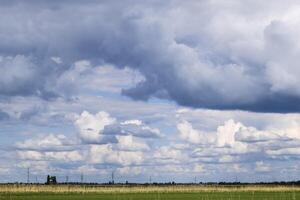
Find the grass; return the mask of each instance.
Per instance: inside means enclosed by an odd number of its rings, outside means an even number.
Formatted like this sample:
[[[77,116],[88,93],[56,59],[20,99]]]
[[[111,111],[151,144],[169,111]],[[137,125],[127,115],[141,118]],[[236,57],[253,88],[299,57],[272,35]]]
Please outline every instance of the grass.
[[[198,200],[252,200],[260,200],[258,199],[267,200],[295,200],[300,197],[299,193],[283,192],[285,193],[275,192],[276,193],[270,192],[213,192],[185,193],[179,193],[175,192],[173,193],[121,193],[110,194],[92,193],[80,194],[72,193],[68,194],[56,193],[57,194],[49,193],[28,193],[6,194],[1,194],[0,199],[11,200],[41,200],[39,199],[48,200],[82,200],[80,199],[89,200],[127,200],[168,200],[166,199],[175,200],[183,200],[187,199]]]
[[[103,200],[151,200],[149,199],[158,200],[182,200],[186,199],[199,200],[277,200],[295,200],[300,199],[300,187],[284,186],[216,186],[185,185],[175,186],[130,186],[132,187],[124,186],[76,186],[60,185],[56,186],[34,185],[0,185],[0,200],[50,200]]]

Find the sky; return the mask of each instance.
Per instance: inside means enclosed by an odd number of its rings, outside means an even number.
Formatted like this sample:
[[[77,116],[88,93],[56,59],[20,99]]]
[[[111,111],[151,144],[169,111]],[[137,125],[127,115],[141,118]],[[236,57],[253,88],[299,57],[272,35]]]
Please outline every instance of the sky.
[[[46,0],[36,1],[0,0],[0,182],[27,182],[27,168],[30,168],[30,182],[45,182],[47,174],[56,175],[59,182],[67,180],[74,182],[81,181],[81,173],[85,182],[108,182],[113,172],[116,182],[150,182],[177,182],[239,181],[243,182],[300,180],[300,69],[299,65],[300,45],[300,1],[286,0],[261,1],[255,0],[192,0],[188,1],[172,0],[152,0],[144,1],[132,0],[112,1]]]

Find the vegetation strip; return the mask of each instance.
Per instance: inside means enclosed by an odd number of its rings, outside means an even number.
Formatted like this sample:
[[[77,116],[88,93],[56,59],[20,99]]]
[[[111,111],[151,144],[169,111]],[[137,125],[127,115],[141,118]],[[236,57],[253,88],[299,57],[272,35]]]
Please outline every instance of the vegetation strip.
[[[75,185],[17,185],[0,185],[0,193],[192,193],[205,192],[209,193],[220,192],[300,192],[300,186],[264,186],[260,185],[242,186],[212,186],[190,185],[168,186],[107,186]]]

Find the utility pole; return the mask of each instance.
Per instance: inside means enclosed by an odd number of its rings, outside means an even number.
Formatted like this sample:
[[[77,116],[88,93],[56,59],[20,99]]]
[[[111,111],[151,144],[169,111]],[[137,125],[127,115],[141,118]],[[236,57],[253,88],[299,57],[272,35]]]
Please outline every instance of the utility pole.
[[[112,180],[112,184],[114,184],[114,171],[113,171],[111,176]]]
[[[27,184],[29,184],[30,180],[30,168],[28,166],[27,171]]]
[[[81,173],[81,183],[83,183],[84,177],[83,173]]]
[[[152,184],[152,177],[150,175],[149,179],[149,183]]]
[[[66,179],[66,181],[64,182],[68,183],[69,182],[69,178],[67,174]]]

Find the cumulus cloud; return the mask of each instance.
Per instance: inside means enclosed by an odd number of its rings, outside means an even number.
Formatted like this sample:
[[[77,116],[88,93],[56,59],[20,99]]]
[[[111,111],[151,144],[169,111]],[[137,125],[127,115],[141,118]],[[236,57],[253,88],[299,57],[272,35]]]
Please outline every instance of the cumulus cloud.
[[[133,120],[129,120],[122,122],[121,121],[121,125],[135,125],[139,126],[142,125],[142,121],[135,119]]]
[[[9,173],[10,169],[9,168],[1,167],[0,170],[0,174],[5,174]]]
[[[260,131],[253,127],[249,127],[240,131],[234,136],[237,141],[245,142],[249,143],[254,142],[261,142],[273,140],[282,140],[286,139],[284,137],[280,137],[278,134],[270,132],[264,131]]]
[[[140,151],[146,150],[150,150],[149,146],[143,141],[142,140],[132,136],[133,135],[129,135],[127,136],[117,136],[118,142],[118,148],[122,150],[133,151],[142,150]]]
[[[187,121],[183,121],[177,125],[177,129],[179,130],[179,134],[182,139],[187,141],[191,143],[198,144],[206,144],[206,145],[213,142],[214,138],[211,134],[199,131],[194,129],[191,124]]]
[[[76,127],[77,127],[79,132],[79,136],[84,142],[89,143],[96,143],[103,144],[116,142],[116,139],[113,134],[112,136],[103,135],[102,132],[103,131],[105,126],[115,123],[116,119],[112,118],[108,113],[101,111],[103,112],[98,112],[97,114],[93,115],[86,111],[84,111],[78,118],[75,122]]]
[[[183,140],[195,146],[197,146],[193,151],[193,156],[200,158],[201,161],[206,162],[239,162],[243,160],[242,155],[246,155],[244,158],[252,154],[251,159],[256,159],[264,157],[279,159],[285,158],[288,156],[295,158],[299,157],[299,139],[287,137],[284,130],[282,130],[277,133],[270,130],[258,130],[253,127],[248,127],[239,122],[236,122],[232,120],[228,120],[222,125],[217,128],[216,132],[211,133],[209,132],[203,132],[194,129],[190,123],[186,122],[180,122],[177,127],[180,135]]]
[[[293,147],[289,148],[285,148],[272,150],[268,150],[265,152],[273,157],[274,155],[275,157],[278,156],[293,156],[300,157],[299,154],[300,156],[300,148],[298,147]]]
[[[205,170],[203,166],[204,165],[197,164],[195,165],[194,166],[193,171],[197,173],[203,173]]]
[[[233,120],[229,120],[228,122],[227,120],[223,126],[219,126],[217,130],[217,136],[216,134],[217,140],[217,145],[221,147],[227,146],[232,147],[235,143],[235,136],[236,132],[240,130],[240,129],[243,125],[239,123],[235,123]]]
[[[239,146],[239,141],[235,140],[235,135],[238,131],[244,127],[241,123],[237,123],[232,120],[228,120],[222,125],[218,127],[216,132],[214,133],[202,132],[194,129],[190,123],[186,121],[182,122],[180,122],[177,126],[177,128],[182,139],[195,144],[200,144],[213,145],[217,147],[237,147],[238,144]]]
[[[144,158],[144,153],[140,151],[128,151],[114,150],[112,145],[110,144],[106,144],[108,145],[93,145],[90,147],[89,154],[90,158],[89,158],[91,163],[106,164],[112,164],[124,166],[135,165],[140,164],[144,161],[145,157]]]
[[[145,125],[139,120],[130,120],[122,122],[118,122],[117,119],[113,118],[106,112],[101,111],[94,115],[86,111],[85,111],[76,119],[75,124],[79,132],[79,136],[84,142],[94,144],[99,143],[97,144],[115,143],[119,141],[126,141],[130,142],[133,138],[132,136],[143,138],[156,138],[161,137],[161,133],[160,133],[159,129],[149,127]],[[130,137],[124,137],[128,135]]]
[[[16,148],[21,150],[23,149],[28,150],[49,151],[58,151],[71,149],[73,148],[72,145],[76,144],[73,142],[65,136],[63,135],[59,135],[49,134],[51,135],[41,136],[37,138],[29,139],[28,139],[22,142],[17,142],[15,146],[16,146]]]
[[[43,154],[41,152],[35,151],[18,151],[17,153],[20,158],[24,160],[41,160],[43,158]]]
[[[74,116],[73,120],[77,133],[78,138],[77,140],[74,133],[72,136],[67,137],[64,135],[53,134],[45,135],[40,135],[35,138],[30,139],[20,142],[16,142],[15,146],[17,155],[21,160],[42,161],[51,161],[52,164],[63,162],[80,162],[85,160],[87,163],[96,164],[101,164],[105,165],[109,164],[121,166],[128,166],[141,164],[145,159],[150,150],[149,140],[157,137],[161,133],[156,129],[152,129],[144,124],[141,120],[127,120],[119,122],[116,118],[111,117],[109,113],[102,111],[95,114],[92,114],[84,110],[80,115]],[[116,125],[116,127],[121,127],[120,131],[110,132],[105,131],[105,128],[112,125]],[[134,126],[134,131],[129,131],[128,126]]]
[[[51,134],[46,136],[42,135],[35,138],[29,139],[22,142],[18,142],[15,144],[16,152],[17,157],[22,160],[27,161],[39,162],[42,161],[52,162],[52,164],[59,162],[63,163],[68,162],[76,162],[84,160],[83,151],[78,150],[77,144],[75,138],[68,138],[64,135],[59,135]]]
[[[255,163],[255,170],[258,172],[269,172],[271,169],[269,165],[264,163],[263,161],[259,161]]]
[[[127,167],[118,168],[117,172],[122,175],[136,175],[134,176],[141,174],[143,171],[142,167],[131,167],[125,166]]]
[[[84,158],[82,154],[78,151],[68,151],[64,152],[45,152],[44,155],[47,160],[51,159],[66,162],[73,162],[80,161],[84,160]]]
[[[126,121],[127,122],[121,122],[121,123],[108,126],[106,126],[104,130],[104,134],[109,135],[132,135],[137,137],[146,138],[158,138],[162,137],[162,135],[159,129],[155,128],[152,128],[146,125],[142,124],[130,123]]]
[[[157,163],[166,164],[177,163],[188,162],[192,162],[188,160],[189,158],[186,152],[182,151],[183,150],[176,149],[171,146],[162,146],[156,150],[153,154],[153,158],[155,158],[157,162]]]
[[[196,128],[195,123],[184,120],[180,121],[177,127],[179,137],[171,135],[163,141],[152,146],[150,142],[152,138],[134,136],[134,134],[126,134],[115,132],[110,135],[115,137],[116,141],[108,141],[105,143],[98,143],[98,134],[104,134],[105,127],[103,122],[110,122],[105,124],[130,125],[141,126],[145,125],[143,121],[137,119],[133,120],[129,119],[120,121],[103,111],[93,114],[86,111],[75,117],[74,124],[78,131],[86,130],[88,126],[97,129],[97,137],[92,137],[92,140],[87,141],[82,139],[78,132],[80,140],[76,140],[76,134],[69,138],[65,136],[52,134],[47,136],[30,139],[16,143],[17,150],[15,155],[22,160],[23,165],[29,160],[33,166],[35,163],[46,162],[47,167],[52,168],[58,167],[64,169],[68,166],[77,172],[86,169],[88,174],[92,174],[99,173],[100,169],[108,167],[123,175],[129,177],[133,170],[137,170],[134,176],[141,176],[148,173],[180,174],[191,173],[200,174],[207,176],[211,176],[221,172],[225,165],[228,173],[242,173],[268,173],[272,172],[272,162],[284,160],[289,160],[289,163],[297,162],[299,158],[299,140],[291,134],[288,138],[285,129],[276,129],[269,127],[261,130],[251,126],[247,126],[242,123],[232,120],[228,120],[216,127],[214,131],[209,131]],[[70,141],[75,142],[71,144],[73,148],[61,148],[60,146],[66,146],[70,145]],[[76,127],[80,124],[83,129]],[[78,124],[79,119],[83,120]],[[250,165],[255,167],[252,170]]]
[[[56,152],[50,151],[43,152],[37,151],[29,151],[31,150],[21,151],[20,150],[16,152],[19,158],[24,160],[39,161],[50,161],[48,160],[55,162],[71,162],[82,161],[83,159],[83,155],[78,151],[54,151]]]

